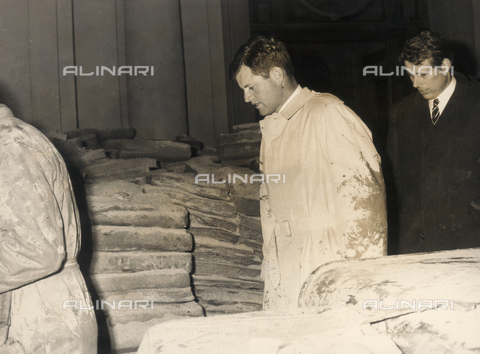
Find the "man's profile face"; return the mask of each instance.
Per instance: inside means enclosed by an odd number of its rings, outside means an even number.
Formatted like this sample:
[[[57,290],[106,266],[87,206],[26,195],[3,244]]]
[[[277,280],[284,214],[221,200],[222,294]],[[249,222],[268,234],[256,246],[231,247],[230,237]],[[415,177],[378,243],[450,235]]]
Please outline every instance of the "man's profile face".
[[[278,109],[282,103],[282,92],[281,85],[276,81],[272,75],[272,71],[269,78],[265,78],[262,76],[253,74],[250,68],[244,65],[242,65],[236,77],[236,80],[240,87],[244,92],[244,96],[245,102],[250,103],[259,111],[260,115],[265,116],[272,114]]]
[[[450,62],[447,63],[444,61],[443,65],[448,64],[448,66],[436,67],[432,64],[432,59],[428,59],[417,65],[415,65],[405,60],[405,65],[409,70],[410,79],[412,80],[413,85],[425,99],[429,100],[434,99],[447,87],[451,79],[450,72]]]

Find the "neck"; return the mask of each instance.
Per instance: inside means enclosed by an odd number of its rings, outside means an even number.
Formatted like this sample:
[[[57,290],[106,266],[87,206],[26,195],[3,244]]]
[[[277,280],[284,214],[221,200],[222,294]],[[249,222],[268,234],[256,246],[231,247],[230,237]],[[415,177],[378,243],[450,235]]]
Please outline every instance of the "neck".
[[[445,75],[447,76],[447,80],[443,89],[440,94],[435,98],[437,98],[445,91],[452,81],[452,76],[449,74]]]
[[[450,73],[448,73],[447,76],[447,82],[445,88],[445,89],[449,86],[452,81],[452,77]]]
[[[286,81],[283,86],[282,105],[287,101],[296,89],[298,85],[295,79],[292,80]]]

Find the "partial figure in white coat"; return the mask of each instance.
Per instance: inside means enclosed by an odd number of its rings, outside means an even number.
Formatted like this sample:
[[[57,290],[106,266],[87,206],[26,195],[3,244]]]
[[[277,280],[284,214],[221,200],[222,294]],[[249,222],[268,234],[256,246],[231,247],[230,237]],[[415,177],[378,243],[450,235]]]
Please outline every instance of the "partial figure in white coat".
[[[51,142],[36,128],[14,117],[11,111],[4,105],[0,103],[0,354],[96,354],[98,330],[91,298],[76,260],[81,244],[80,221],[71,181],[64,161]]]
[[[386,196],[380,158],[373,144],[371,133],[361,119],[338,98],[328,93],[318,93],[299,86],[295,80],[293,66],[284,44],[272,38],[262,36],[251,40],[240,48],[230,66],[230,75],[244,91],[245,101],[251,103],[265,118],[260,122],[262,137],[260,160],[261,171],[265,174],[280,174],[284,177],[277,183],[272,181],[261,185],[261,208],[262,230],[264,239],[262,273],[265,282],[264,309],[293,313],[298,307],[298,298],[302,285],[310,273],[318,267],[327,262],[349,258],[367,258],[387,255]]]

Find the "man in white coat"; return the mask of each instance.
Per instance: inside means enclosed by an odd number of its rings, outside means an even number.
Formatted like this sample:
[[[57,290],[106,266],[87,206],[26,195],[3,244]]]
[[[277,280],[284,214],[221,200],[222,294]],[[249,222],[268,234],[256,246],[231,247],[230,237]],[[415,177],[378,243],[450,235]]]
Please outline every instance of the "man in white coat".
[[[379,155],[374,147],[370,131],[358,116],[335,96],[327,93],[318,93],[299,86],[295,80],[293,66],[284,44],[272,38],[262,36],[250,40],[239,49],[230,65],[230,75],[244,91],[245,101],[252,104],[264,118],[260,123],[262,136],[260,166],[264,175],[281,174],[285,177],[278,182],[264,183],[261,188],[261,208],[262,230],[264,239],[262,272],[265,282],[264,309],[293,313],[298,307],[298,300],[302,285],[311,272],[326,262],[350,258],[380,257],[386,255],[387,233],[385,190]]]

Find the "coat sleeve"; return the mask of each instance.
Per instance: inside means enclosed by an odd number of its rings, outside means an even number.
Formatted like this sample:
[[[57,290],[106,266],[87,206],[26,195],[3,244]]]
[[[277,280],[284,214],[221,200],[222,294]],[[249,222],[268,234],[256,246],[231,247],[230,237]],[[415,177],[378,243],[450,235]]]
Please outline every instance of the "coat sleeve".
[[[63,224],[59,203],[55,195],[54,188],[57,179],[64,178],[58,175],[56,156],[45,156],[45,152],[16,139],[8,139],[2,138],[0,142],[0,293],[8,291],[43,278],[57,271],[60,267],[65,257],[65,246]]]
[[[358,258],[377,257],[386,255],[387,237],[386,202],[385,186],[381,166],[381,159],[373,143],[370,131],[357,115],[346,106],[339,104],[334,104],[324,111],[324,118],[326,122],[326,148],[332,182],[335,189],[335,206],[337,218],[337,229],[344,238],[347,258]]]

